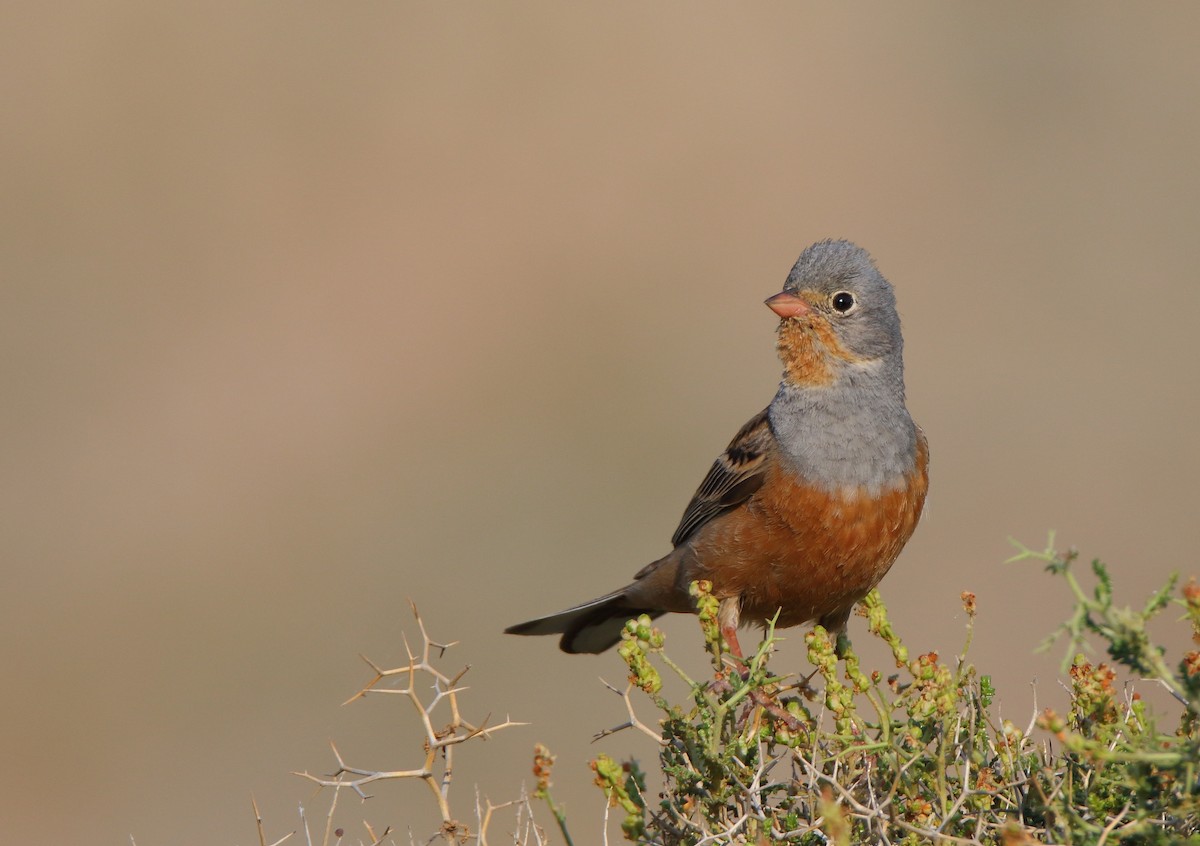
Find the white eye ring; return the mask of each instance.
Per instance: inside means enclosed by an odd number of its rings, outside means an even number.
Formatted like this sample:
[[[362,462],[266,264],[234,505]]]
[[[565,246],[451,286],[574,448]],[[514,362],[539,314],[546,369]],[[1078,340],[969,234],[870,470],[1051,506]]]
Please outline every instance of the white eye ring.
[[[831,307],[837,312],[844,315],[853,311],[857,306],[857,301],[853,294],[847,291],[840,291],[833,294],[830,299]]]

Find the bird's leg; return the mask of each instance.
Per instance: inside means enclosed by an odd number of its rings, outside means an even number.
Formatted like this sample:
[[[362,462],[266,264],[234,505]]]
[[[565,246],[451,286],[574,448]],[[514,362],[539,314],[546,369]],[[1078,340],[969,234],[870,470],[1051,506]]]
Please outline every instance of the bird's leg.
[[[835,644],[835,654],[839,660],[844,660],[849,653],[852,647],[850,639],[844,627],[837,632]]]
[[[724,643],[717,656],[720,663],[716,676],[709,686],[713,692],[721,694],[730,692],[732,688],[726,674],[726,668],[731,668],[744,680],[748,677],[749,673],[737,636],[737,630],[740,619],[740,604],[737,597],[730,597],[720,600],[717,615],[718,632]]]
[[[720,601],[717,618],[720,633],[728,648],[733,666],[744,682],[749,679],[750,671],[737,636],[740,619],[740,598],[730,597]],[[778,701],[761,689],[755,689],[750,692],[750,700],[757,706],[761,708],[783,723],[792,731],[798,731],[801,726],[798,720],[787,712]]]
[[[717,618],[720,633],[728,648],[729,653],[744,666],[744,655],[737,636],[737,632],[740,622],[740,598],[736,596],[723,599],[719,603]]]

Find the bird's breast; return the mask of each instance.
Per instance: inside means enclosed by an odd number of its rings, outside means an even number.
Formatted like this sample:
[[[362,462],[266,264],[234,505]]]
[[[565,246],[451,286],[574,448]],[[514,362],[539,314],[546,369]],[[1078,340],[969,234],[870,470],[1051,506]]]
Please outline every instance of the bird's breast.
[[[743,620],[767,619],[781,609],[780,625],[796,625],[822,617],[855,603],[882,579],[913,532],[920,517],[928,487],[928,447],[921,434],[909,471],[881,489],[859,486],[828,490],[808,483],[777,460],[773,461],[763,485],[745,505],[716,522],[694,542],[695,560],[719,597],[741,596]]]

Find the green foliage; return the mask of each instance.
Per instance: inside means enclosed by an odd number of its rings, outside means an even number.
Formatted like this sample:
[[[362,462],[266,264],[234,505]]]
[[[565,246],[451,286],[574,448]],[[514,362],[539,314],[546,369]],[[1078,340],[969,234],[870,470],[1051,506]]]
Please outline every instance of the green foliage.
[[[1190,673],[1186,655],[1177,675],[1166,663],[1163,649],[1151,641],[1146,624],[1173,602],[1186,608],[1195,635],[1200,617],[1199,592],[1192,582],[1184,588],[1182,600],[1171,599],[1178,581],[1178,574],[1172,574],[1165,585],[1151,595],[1141,609],[1114,605],[1112,581],[1105,565],[1097,559],[1090,564],[1097,583],[1089,597],[1071,567],[1078,558],[1078,552],[1072,549],[1061,555],[1054,548],[1051,534],[1046,550],[1036,552],[1014,542],[1020,551],[1009,562],[1032,560],[1044,562],[1049,573],[1063,577],[1076,600],[1073,614],[1041,646],[1046,649],[1061,637],[1067,637],[1068,645],[1062,666],[1065,673],[1072,662],[1072,657],[1088,647],[1087,634],[1097,635],[1105,642],[1109,656],[1138,675],[1160,681],[1184,704],[1193,711],[1199,710],[1200,701],[1187,679],[1196,676],[1194,671]]]
[[[1200,844],[1200,810],[1197,805],[1200,746],[1196,716],[1200,695],[1200,652],[1188,652],[1173,670],[1147,633],[1146,622],[1172,604],[1182,606],[1195,638],[1200,643],[1200,588],[1190,582],[1176,598],[1174,577],[1139,609],[1117,606],[1108,569],[1094,561],[1095,587],[1086,593],[1072,568],[1076,553],[1059,554],[1050,547],[1039,553],[1022,548],[1017,558],[1043,561],[1051,574],[1065,579],[1076,602],[1071,618],[1056,632],[1070,641],[1070,705],[1063,716],[1048,708],[1023,729],[992,716],[993,684],[966,660],[967,648],[950,664],[933,651],[913,657],[890,625],[882,599],[873,591],[859,606],[871,634],[889,645],[897,673],[865,672],[848,641],[836,642],[819,626],[805,637],[812,675],[803,682],[782,677],[768,669],[775,638],[771,625],[755,653],[743,661],[723,650],[710,585],[693,585],[701,626],[714,663],[712,679],[691,680],[664,652],[665,639],[647,618],[629,622],[620,649],[633,685],[646,693],[658,712],[663,744],[658,758],[666,784],[657,804],[646,797],[644,779],[632,762],[622,765],[602,754],[593,764],[598,784],[624,813],[623,830],[629,841],[650,844],[772,843],[802,844],[937,843]],[[1119,696],[1113,666],[1089,663],[1080,652],[1090,635],[1100,637],[1115,665],[1166,686],[1182,704],[1178,728],[1166,734],[1139,695]],[[660,667],[679,676],[690,690],[684,703],[664,699]],[[969,647],[976,597],[964,593]]]

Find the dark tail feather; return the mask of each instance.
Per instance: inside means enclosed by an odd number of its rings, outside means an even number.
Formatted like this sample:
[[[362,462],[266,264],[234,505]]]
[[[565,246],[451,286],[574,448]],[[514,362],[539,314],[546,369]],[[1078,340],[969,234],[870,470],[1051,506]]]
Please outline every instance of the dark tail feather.
[[[555,614],[508,627],[505,632],[509,634],[530,635],[562,634],[559,647],[566,653],[585,653],[598,654],[617,644],[626,621],[647,613],[656,618],[665,612],[632,608],[626,603],[625,592],[623,588],[616,592]]]

